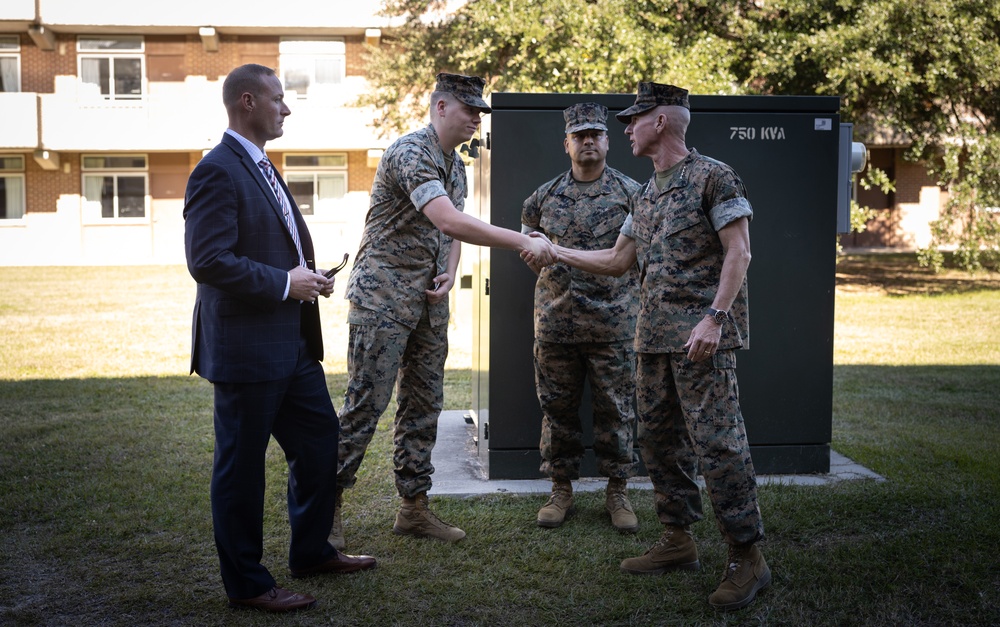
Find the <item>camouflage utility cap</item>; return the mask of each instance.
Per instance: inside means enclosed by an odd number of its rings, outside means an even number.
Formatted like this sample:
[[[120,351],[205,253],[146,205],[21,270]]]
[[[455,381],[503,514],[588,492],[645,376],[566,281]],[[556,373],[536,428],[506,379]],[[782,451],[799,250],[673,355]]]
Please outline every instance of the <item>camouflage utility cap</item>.
[[[565,109],[563,113],[566,124],[565,131],[566,134],[574,133],[588,129],[593,129],[607,131],[606,121],[608,113],[608,109],[604,106],[600,104],[591,102],[586,102],[573,105]]]
[[[642,81],[638,85],[636,101],[634,105],[615,115],[620,122],[628,124],[633,116],[646,112],[658,106],[670,105],[679,106],[690,109],[687,90],[675,86]]]
[[[491,113],[492,109],[485,101],[482,96],[485,81],[479,77],[442,73],[436,75],[437,82],[434,90],[451,93],[458,100],[470,106],[481,109],[485,113]]]

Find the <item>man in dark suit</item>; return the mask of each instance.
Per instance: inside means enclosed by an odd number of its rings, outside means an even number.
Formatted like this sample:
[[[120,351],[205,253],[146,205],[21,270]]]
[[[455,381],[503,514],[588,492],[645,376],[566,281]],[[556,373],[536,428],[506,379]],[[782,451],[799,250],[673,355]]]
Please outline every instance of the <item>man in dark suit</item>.
[[[282,135],[284,118],[289,115],[280,80],[270,68],[252,64],[233,69],[223,84],[223,97],[230,123],[221,143],[202,159],[189,177],[184,208],[187,267],[198,285],[193,319],[192,370],[214,384],[215,453],[211,489],[214,532],[224,584],[231,606],[284,612],[312,606],[317,601],[311,596],[282,589],[260,561],[263,553],[263,516],[266,450],[272,434],[285,453],[289,469],[287,496],[291,534],[289,562],[292,577],[361,571],[376,566],[373,557],[343,555],[327,542],[335,500],[339,424],[320,364],[323,352],[317,297],[331,295],[335,281],[315,271],[313,246],[307,228],[288,190],[264,154],[264,143]]]

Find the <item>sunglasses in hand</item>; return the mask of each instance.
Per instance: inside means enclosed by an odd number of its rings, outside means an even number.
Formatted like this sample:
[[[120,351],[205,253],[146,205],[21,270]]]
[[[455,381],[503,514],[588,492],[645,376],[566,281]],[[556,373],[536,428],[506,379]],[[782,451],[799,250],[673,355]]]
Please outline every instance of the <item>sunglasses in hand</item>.
[[[324,275],[327,278],[331,278],[336,275],[339,271],[345,267],[347,263],[349,255],[345,252],[342,262],[337,266],[327,271]]]

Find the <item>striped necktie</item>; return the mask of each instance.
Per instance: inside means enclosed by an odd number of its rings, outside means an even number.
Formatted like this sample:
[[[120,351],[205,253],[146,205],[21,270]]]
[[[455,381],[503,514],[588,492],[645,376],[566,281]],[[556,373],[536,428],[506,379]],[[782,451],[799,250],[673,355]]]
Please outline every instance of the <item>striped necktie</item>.
[[[265,155],[258,163],[266,179],[269,183],[277,199],[282,211],[286,225],[291,235],[297,250],[301,267],[306,267],[307,265],[303,254],[299,235],[296,224],[287,204],[284,194],[278,184],[275,171],[267,157]]]

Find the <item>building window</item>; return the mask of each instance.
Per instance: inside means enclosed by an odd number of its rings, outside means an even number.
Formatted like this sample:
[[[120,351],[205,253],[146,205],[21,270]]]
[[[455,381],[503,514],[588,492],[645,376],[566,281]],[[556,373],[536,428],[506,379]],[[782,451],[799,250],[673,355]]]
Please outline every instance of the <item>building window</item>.
[[[279,65],[285,92],[295,92],[298,98],[306,98],[310,95],[317,95],[341,85],[344,80],[346,64],[346,47],[343,39],[305,40],[287,40],[279,42]]]
[[[146,206],[148,191],[148,176],[146,155],[83,155],[82,160],[85,216],[89,218],[110,219],[126,219],[145,218],[147,214]]]
[[[26,206],[25,193],[25,178],[24,173],[25,165],[24,156],[8,156],[0,155],[0,220],[11,220],[23,218]]]
[[[84,85],[94,85],[106,100],[135,100],[143,97],[144,59],[144,41],[142,37],[121,37],[109,38],[80,36],[78,42],[79,76]]]
[[[345,196],[347,189],[347,156],[344,152],[334,154],[285,154],[284,159],[284,177],[295,201],[301,212],[306,215],[327,215],[335,212],[339,200]]]
[[[18,35],[0,35],[0,93],[5,92],[20,92],[20,43]]]

